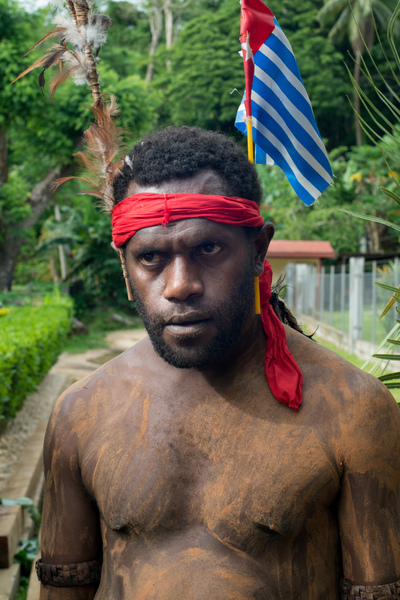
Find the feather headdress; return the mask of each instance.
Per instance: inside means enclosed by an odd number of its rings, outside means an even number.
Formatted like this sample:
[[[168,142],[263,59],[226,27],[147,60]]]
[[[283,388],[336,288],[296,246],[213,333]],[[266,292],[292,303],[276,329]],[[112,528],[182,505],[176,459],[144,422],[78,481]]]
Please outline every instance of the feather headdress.
[[[87,171],[87,175],[83,177],[67,177],[56,180],[54,190],[69,179],[79,179],[90,185],[85,192],[102,200],[107,211],[111,212],[115,202],[112,191],[112,182],[123,166],[124,156],[121,157],[123,136],[126,132],[117,125],[119,111],[115,96],[106,96],[101,93],[97,65],[100,48],[104,45],[111,20],[104,14],[93,14],[92,9],[94,3],[89,6],[87,0],[65,0],[68,12],[55,14],[54,21],[56,27],[35,44],[24,56],[48,39],[58,37],[58,43],[54,43],[46,53],[18,76],[13,83],[36,68],[42,67],[38,80],[42,93],[45,83],[45,73],[50,67],[57,66],[58,70],[50,84],[51,100],[57,87],[71,77],[77,85],[90,85],[94,104],[90,109],[94,116],[94,122],[83,134],[84,149],[76,154]],[[133,300],[126,272],[123,252],[119,252],[129,300]]]
[[[92,13],[93,4],[89,5],[87,0],[65,0],[68,11],[55,13],[53,21],[56,26],[22,56],[27,55],[35,48],[50,38],[58,37],[58,43],[53,43],[46,53],[21,73],[12,83],[18,80],[36,68],[42,68],[37,81],[43,93],[46,71],[54,66],[59,67],[49,86],[51,100],[59,85],[71,77],[77,85],[90,85],[93,99],[93,106],[89,107],[94,116],[94,122],[83,134],[84,149],[76,154],[88,173],[83,177],[67,177],[57,180],[54,185],[55,189],[69,179],[78,179],[90,184],[85,192],[102,200],[107,211],[111,211],[114,205],[112,190],[112,182],[123,166],[122,148],[125,131],[117,125],[119,111],[115,96],[109,97],[101,93],[97,67],[99,51],[106,41],[107,33],[111,20],[105,15]]]

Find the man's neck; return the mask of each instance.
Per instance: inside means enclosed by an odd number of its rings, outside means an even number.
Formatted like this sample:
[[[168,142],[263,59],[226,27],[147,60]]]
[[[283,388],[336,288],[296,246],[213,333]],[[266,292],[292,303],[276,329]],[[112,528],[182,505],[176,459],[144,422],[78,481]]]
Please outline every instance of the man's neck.
[[[250,374],[260,372],[264,373],[264,363],[267,338],[262,325],[261,319],[258,315],[253,317],[232,349],[228,352],[224,358],[211,366],[203,367],[195,367],[187,369],[181,369],[170,365],[165,361],[160,356],[156,355],[158,361],[162,361],[164,368],[171,369],[174,375],[179,379],[180,376],[186,379],[190,377],[199,382],[204,381],[221,392],[233,385],[236,385],[242,379],[247,380]],[[153,347],[152,351],[156,354]]]

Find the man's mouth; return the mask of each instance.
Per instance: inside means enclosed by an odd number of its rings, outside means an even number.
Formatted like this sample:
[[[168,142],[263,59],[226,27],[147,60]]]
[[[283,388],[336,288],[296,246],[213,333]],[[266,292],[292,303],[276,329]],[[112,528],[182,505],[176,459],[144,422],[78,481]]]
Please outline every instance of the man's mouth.
[[[211,322],[210,318],[201,314],[192,312],[184,315],[177,315],[170,318],[166,324],[165,327],[169,333],[180,336],[185,335],[191,335],[202,332]]]

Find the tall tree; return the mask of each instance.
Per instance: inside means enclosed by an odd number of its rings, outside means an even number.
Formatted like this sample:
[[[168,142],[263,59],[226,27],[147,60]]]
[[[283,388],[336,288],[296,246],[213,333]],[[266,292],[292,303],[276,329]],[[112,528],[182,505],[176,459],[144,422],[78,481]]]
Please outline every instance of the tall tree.
[[[223,0],[219,5],[210,7],[183,24],[176,42],[169,53],[160,50],[157,57],[154,81],[154,86],[163,91],[165,101],[160,119],[164,123],[189,124],[222,131],[235,136],[234,119],[240,99],[238,93],[230,94],[235,87],[242,93],[244,86],[243,63],[239,56],[240,7],[236,0]],[[287,35],[293,47],[305,85],[310,96],[318,124],[323,136],[329,139],[330,146],[349,143],[348,137],[352,123],[350,119],[346,96],[351,92],[352,87],[342,63],[343,55],[334,49],[333,44],[321,34],[317,14],[320,4],[320,0],[303,0],[297,4],[290,0],[269,0],[268,4],[275,13],[280,25]],[[164,67],[167,56],[171,61],[171,71],[166,73]]]
[[[51,136],[50,128],[54,129],[54,122],[49,121],[52,111],[48,112],[37,110],[35,100],[39,94],[32,82],[26,82],[17,90],[9,85],[21,68],[20,56],[41,26],[42,17],[28,13],[11,0],[0,0],[0,192],[0,290],[10,289],[13,273],[24,238],[24,232],[36,224],[51,201],[53,194],[50,187],[55,177],[66,173],[69,161],[57,163],[48,155],[46,160],[41,154],[43,150],[42,142],[47,132]],[[16,140],[16,132],[21,124],[21,136]],[[40,164],[33,175],[35,161]],[[21,161],[26,163],[26,169],[22,166]],[[38,130],[34,131],[34,122]]]
[[[33,61],[30,57],[20,60],[21,55],[45,33],[44,24],[46,15],[40,12],[34,14],[26,12],[13,0],[0,0],[0,130],[1,169],[0,192],[0,290],[10,289],[19,253],[30,229],[36,225],[52,204],[51,182],[59,176],[72,175],[77,166],[72,156],[80,144],[82,133],[91,122],[91,114],[86,108],[90,92],[87,87],[79,87],[69,80],[55,93],[54,102],[50,100],[47,88],[41,93],[32,72],[10,87],[10,82]],[[103,65],[102,74],[105,89],[121,98],[120,106],[124,115],[124,124],[136,137],[151,129],[155,121],[159,102],[156,94],[150,91],[138,75],[120,76],[114,71]]]
[[[328,36],[331,41],[335,42],[342,41],[344,36],[347,36],[352,48],[354,56],[354,79],[358,85],[360,81],[361,63],[365,49],[371,50],[375,39],[374,15],[381,25],[386,29],[394,8],[394,0],[325,0],[324,5],[319,12],[319,18],[322,25],[333,23]],[[355,113],[354,118],[357,145],[361,145],[363,140],[361,128]],[[356,91],[354,91],[354,106],[356,113],[360,113],[360,99]]]

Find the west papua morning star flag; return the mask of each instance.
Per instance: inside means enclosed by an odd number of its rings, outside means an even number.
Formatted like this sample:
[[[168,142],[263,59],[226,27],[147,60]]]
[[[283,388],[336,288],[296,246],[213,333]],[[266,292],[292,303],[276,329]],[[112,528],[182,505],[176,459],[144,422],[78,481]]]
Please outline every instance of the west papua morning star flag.
[[[252,128],[255,145],[255,163],[277,164],[284,172],[294,190],[306,205],[312,205],[332,181],[332,173],[328,157],[315,120],[309,98],[304,86],[290,43],[280,28],[276,18],[262,0],[241,0],[241,35],[246,87],[246,95],[238,110],[235,125],[242,133],[246,134],[246,117],[252,117]]]

